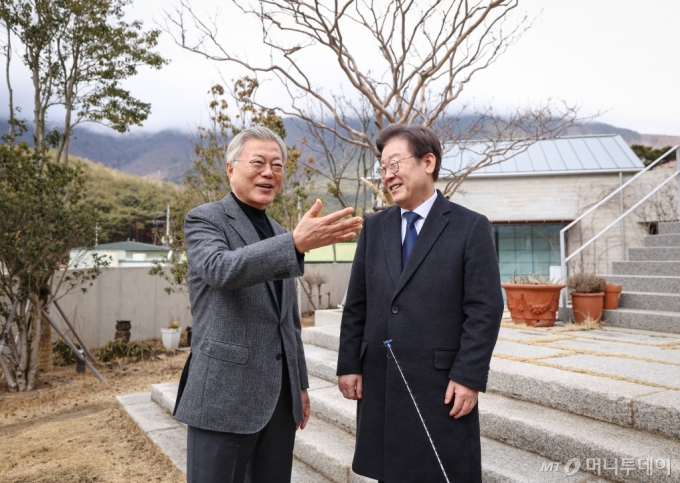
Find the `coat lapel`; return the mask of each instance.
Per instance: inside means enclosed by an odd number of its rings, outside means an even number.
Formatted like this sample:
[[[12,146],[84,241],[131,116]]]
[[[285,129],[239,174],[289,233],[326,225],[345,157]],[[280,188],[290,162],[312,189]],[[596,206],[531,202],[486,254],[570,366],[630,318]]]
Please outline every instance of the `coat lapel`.
[[[384,245],[384,251],[390,275],[394,286],[396,286],[400,277],[401,273],[401,212],[398,206],[391,208],[392,212],[387,215],[382,222],[382,229]]]
[[[295,285],[292,279],[284,279],[282,282],[282,298],[280,306],[280,321],[283,321],[287,313],[287,311],[292,300],[295,296]],[[269,218],[271,225],[276,236],[286,233],[286,230],[275,221],[273,219]],[[273,282],[269,282],[273,294],[274,292]]]
[[[229,225],[241,238],[247,245],[253,244],[260,241],[259,235],[246,215],[236,202],[230,193],[221,200],[226,214],[233,220]],[[267,284],[276,309],[278,311],[275,289],[272,281],[268,281]]]
[[[449,222],[448,218],[444,215],[450,211],[450,203],[439,193],[422,227],[408,260],[398,280],[394,294],[395,297],[406,284],[416,271],[423,261]],[[401,253],[399,253],[398,263],[401,264]]]

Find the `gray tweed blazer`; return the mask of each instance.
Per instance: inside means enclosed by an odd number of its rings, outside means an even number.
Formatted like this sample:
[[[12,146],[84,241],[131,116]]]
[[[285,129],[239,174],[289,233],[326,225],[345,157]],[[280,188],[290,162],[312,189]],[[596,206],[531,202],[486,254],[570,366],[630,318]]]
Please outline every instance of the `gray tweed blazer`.
[[[292,235],[270,218],[276,236],[262,241],[250,221],[230,195],[218,202],[208,203],[191,210],[185,220],[185,235],[189,268],[188,280],[193,320],[192,355],[186,386],[177,409],[176,419],[191,426],[216,431],[250,434],[260,431],[272,417],[281,388],[282,352],[287,356],[295,422],[303,420],[301,389],[309,387],[301,335],[301,326],[293,277],[303,275],[304,263],[298,261]],[[276,302],[273,280],[283,280],[281,310]]]

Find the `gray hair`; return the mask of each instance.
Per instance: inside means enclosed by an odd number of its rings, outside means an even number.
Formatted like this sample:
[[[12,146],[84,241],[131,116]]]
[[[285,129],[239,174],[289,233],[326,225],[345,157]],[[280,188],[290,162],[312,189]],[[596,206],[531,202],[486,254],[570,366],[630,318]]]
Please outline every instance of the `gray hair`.
[[[242,131],[233,138],[229,144],[226,153],[226,161],[234,165],[235,165],[243,149],[245,142],[250,139],[256,139],[266,141],[273,141],[278,144],[282,154],[282,161],[285,165],[287,158],[287,148],[281,137],[271,130],[262,126],[253,126]]]

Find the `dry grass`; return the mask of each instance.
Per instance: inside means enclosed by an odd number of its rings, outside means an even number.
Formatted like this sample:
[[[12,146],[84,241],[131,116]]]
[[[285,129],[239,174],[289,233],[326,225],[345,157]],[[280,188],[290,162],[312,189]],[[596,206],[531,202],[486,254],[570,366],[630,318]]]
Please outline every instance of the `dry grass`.
[[[582,323],[578,324],[570,322],[562,326],[546,327],[535,327],[516,323],[510,319],[504,319],[501,323],[501,327],[511,328],[515,329],[532,330],[550,333],[557,333],[577,331],[582,331],[599,330],[606,324],[601,321],[597,321],[589,317]]]
[[[121,361],[108,364],[99,364],[97,368],[110,384],[107,388],[88,372],[83,375],[76,374],[73,365],[57,368],[52,373],[42,375],[37,389],[29,393],[10,393],[4,381],[0,385],[0,480],[4,483],[122,483],[150,481],[168,483],[185,481],[185,477],[146,437],[115,403],[116,395],[150,390],[151,384],[178,380],[187,357],[187,351],[161,355],[160,361],[148,361],[132,364]]]

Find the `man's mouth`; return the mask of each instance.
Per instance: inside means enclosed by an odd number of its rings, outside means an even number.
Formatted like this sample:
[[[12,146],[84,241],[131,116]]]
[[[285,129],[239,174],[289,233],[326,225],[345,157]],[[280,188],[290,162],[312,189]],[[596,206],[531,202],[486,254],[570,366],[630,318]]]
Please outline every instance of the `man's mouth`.
[[[269,184],[257,184],[256,186],[261,189],[269,190],[273,189],[273,185]]]
[[[403,185],[401,184],[397,184],[390,186],[389,190],[390,192],[394,192],[397,189]]]

